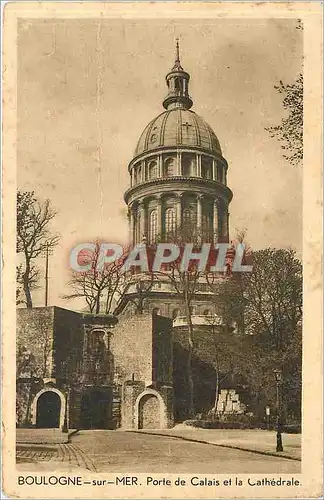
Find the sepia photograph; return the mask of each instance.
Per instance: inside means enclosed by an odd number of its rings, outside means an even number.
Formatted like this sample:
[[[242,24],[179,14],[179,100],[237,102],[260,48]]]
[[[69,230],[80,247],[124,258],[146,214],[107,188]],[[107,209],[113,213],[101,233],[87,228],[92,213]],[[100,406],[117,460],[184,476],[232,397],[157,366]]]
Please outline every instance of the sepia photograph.
[[[76,5],[68,1],[62,14],[40,12],[43,2],[22,10],[15,24],[15,165],[3,186],[10,185],[12,214],[11,243],[16,247],[11,272],[15,332],[10,334],[15,356],[5,361],[4,383],[9,369],[15,412],[11,453],[15,469],[15,495],[61,497],[61,487],[68,487],[70,497],[190,497],[209,498],[241,496],[296,498],[303,495],[304,440],[309,425],[310,399],[306,408],[304,399],[312,377],[305,375],[305,359],[312,331],[305,329],[305,292],[321,293],[321,275],[313,289],[309,276],[315,276],[305,241],[310,230],[305,219],[305,172],[310,162],[305,150],[305,133],[310,134],[305,107],[305,35],[311,24],[302,14],[282,15],[223,15],[214,9],[203,17],[165,10],[151,15],[149,4],[132,17],[132,3],[125,11],[79,15]],[[321,381],[320,358],[314,362],[314,377]],[[316,475],[313,494],[318,497],[320,480]],[[315,324],[313,348],[321,336]],[[314,405],[313,419],[318,419],[318,400]],[[321,196],[315,191],[312,203],[317,203]]]

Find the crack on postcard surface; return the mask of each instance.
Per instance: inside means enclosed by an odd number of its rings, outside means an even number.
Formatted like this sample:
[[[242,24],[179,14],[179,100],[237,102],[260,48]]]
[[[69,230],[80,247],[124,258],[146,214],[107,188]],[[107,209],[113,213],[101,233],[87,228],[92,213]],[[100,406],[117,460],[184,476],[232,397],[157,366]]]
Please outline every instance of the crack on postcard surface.
[[[102,82],[102,19],[101,17],[98,23],[96,44],[97,58],[97,64],[98,72],[97,70],[96,89],[96,110],[97,132],[98,137],[97,156],[96,160],[97,166],[97,179],[99,191],[100,215],[100,235],[103,236],[103,199],[102,176],[101,166],[102,164],[102,155],[103,135],[101,115]]]

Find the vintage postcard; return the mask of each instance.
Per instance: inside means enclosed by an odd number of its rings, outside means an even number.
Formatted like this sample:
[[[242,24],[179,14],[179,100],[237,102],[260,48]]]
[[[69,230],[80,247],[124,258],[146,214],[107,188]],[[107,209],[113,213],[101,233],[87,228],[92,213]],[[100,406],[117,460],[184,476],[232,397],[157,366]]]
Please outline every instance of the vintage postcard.
[[[3,8],[3,255],[2,259],[3,447],[3,493],[8,498],[316,498],[323,496],[322,277],[322,28],[322,2],[17,2],[9,2]]]

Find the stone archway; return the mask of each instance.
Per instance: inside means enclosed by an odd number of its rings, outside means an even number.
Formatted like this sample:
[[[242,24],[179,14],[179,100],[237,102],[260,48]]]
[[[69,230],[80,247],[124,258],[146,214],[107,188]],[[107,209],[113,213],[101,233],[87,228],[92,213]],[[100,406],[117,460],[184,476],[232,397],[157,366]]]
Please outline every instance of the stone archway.
[[[64,422],[65,402],[65,398],[61,391],[55,388],[48,387],[43,389],[36,394],[32,406],[32,423],[38,428],[59,428],[63,427]]]
[[[147,390],[139,395],[136,401],[135,406],[135,421],[137,429],[158,429],[167,427],[165,419],[165,404],[161,396],[157,391],[153,390]]]

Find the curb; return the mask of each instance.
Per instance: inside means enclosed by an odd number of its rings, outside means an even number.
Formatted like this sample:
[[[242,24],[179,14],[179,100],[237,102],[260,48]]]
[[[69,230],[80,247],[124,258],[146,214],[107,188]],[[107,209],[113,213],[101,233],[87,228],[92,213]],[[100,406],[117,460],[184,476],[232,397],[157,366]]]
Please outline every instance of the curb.
[[[67,439],[67,443],[70,443],[71,437],[79,433],[79,429],[78,429],[71,431],[68,435]]]
[[[285,454],[281,452],[274,452],[257,450],[239,446],[223,444],[220,444],[208,441],[196,439],[189,438],[170,434],[157,433],[157,432],[152,433],[143,431],[130,430],[126,432],[131,432],[140,434],[144,434],[152,436],[153,435],[164,437],[170,437],[176,439],[185,440],[183,441],[193,442],[210,445],[219,447],[226,448],[234,449],[258,454],[263,455],[273,456],[277,458],[283,458],[295,461],[301,462],[301,459]]]
[[[71,441],[70,440],[71,437],[79,432],[79,428],[68,433],[65,433],[65,438],[62,442],[62,440],[56,440],[52,442],[50,442],[45,438],[40,440],[34,441],[22,441],[18,439],[16,439],[16,445],[50,445],[67,444]]]

